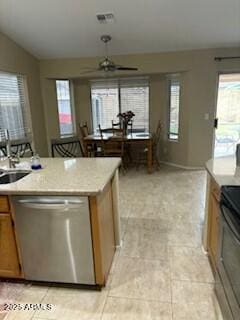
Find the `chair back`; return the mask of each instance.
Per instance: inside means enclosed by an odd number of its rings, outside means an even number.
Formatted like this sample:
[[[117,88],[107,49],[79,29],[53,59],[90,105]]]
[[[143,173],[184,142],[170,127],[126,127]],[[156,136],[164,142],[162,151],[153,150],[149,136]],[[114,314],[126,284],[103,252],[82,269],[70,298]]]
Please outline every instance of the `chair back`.
[[[83,125],[79,124],[79,126],[80,132],[83,138],[89,135],[89,131],[87,122],[86,121]]]
[[[161,122],[159,119],[158,123],[155,133],[153,135],[153,143],[156,147],[159,144],[161,136],[162,131],[162,127]]]
[[[124,153],[124,145],[125,141],[124,138],[124,130],[122,129],[108,129],[107,133],[112,133],[112,136],[108,137],[108,139],[104,139],[104,133],[106,133],[106,129],[101,129],[101,127],[99,124],[99,131],[101,138],[101,142],[102,154],[105,156],[119,157],[123,157]]]
[[[74,137],[61,138],[57,139],[52,139],[51,142],[52,157],[71,157],[69,158],[82,157],[83,155],[83,151],[78,137],[74,135]]]
[[[11,140],[11,154],[21,157],[33,156],[33,152],[30,140],[28,139],[21,139],[17,140]],[[0,149],[1,153],[5,156],[7,156],[7,152],[6,141],[1,141],[0,145]]]
[[[121,122],[114,122],[112,119],[112,128],[115,129],[113,128],[121,129],[122,125],[121,127]]]
[[[131,135],[133,131],[133,120],[130,120],[127,125],[127,131],[130,131]]]

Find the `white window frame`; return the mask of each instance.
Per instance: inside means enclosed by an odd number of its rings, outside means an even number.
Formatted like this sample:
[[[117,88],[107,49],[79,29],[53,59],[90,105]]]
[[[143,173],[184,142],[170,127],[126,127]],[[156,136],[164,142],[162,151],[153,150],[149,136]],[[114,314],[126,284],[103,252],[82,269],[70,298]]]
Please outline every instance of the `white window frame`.
[[[76,135],[76,118],[75,111],[74,94],[74,90],[72,81],[69,79],[56,79],[55,81],[56,99],[57,105],[58,119],[59,133],[60,137],[67,137]],[[59,119],[59,110],[58,105],[57,88],[57,81],[68,81],[69,85],[69,92],[70,102],[70,106],[72,121],[72,127],[73,129],[71,133],[62,134],[61,131],[61,127]]]
[[[120,113],[122,112],[121,99],[121,80],[122,82],[127,80],[132,81],[141,79],[142,80],[144,79],[148,81],[148,132],[150,129],[150,82],[149,77],[143,77],[133,78],[130,77],[126,78],[121,78],[117,79],[115,78],[109,79],[110,83],[111,81],[117,83],[118,95],[118,112]],[[92,127],[94,130],[94,117],[96,116],[94,110],[93,110],[92,91],[91,93],[92,88],[91,81],[92,83],[97,82],[104,83],[104,80],[100,79],[95,79],[90,81],[90,93],[91,107],[92,123]],[[95,128],[95,133],[99,132],[98,131],[98,128]]]
[[[14,141],[21,141],[24,139],[28,139],[32,144],[34,146],[33,132],[31,111],[29,99],[28,88],[27,79],[26,75],[4,71],[0,70],[0,73],[8,75],[22,78],[22,82],[23,88],[22,86],[23,91],[22,93],[24,97],[24,106],[25,107],[21,108],[22,112],[22,117],[24,118],[24,122],[27,126],[23,128],[24,130],[24,137],[19,137],[14,139]],[[2,132],[0,140],[5,138],[2,137]],[[10,132],[10,137],[11,135],[11,130],[9,130]]]
[[[180,136],[180,123],[181,103],[181,83],[180,76],[178,75],[170,75],[168,76],[167,77],[167,96],[168,94],[167,103],[167,137],[169,141],[175,142],[179,142]],[[170,130],[171,122],[170,124],[171,118],[171,87],[175,81],[175,83],[177,82],[179,86],[179,96],[178,115],[178,132],[176,133],[170,132]],[[175,136],[176,136],[176,138],[172,137]]]

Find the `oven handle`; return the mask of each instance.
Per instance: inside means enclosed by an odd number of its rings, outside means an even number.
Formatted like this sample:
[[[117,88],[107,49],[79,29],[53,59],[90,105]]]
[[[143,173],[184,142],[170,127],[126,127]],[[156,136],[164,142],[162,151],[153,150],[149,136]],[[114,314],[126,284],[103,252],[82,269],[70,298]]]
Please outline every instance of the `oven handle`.
[[[224,205],[221,204],[220,207],[222,215],[222,216],[224,219],[224,220],[232,234],[234,239],[237,243],[239,246],[240,244],[240,240],[236,233],[234,226],[231,221],[229,217],[225,214]],[[226,207],[225,208],[228,210]]]

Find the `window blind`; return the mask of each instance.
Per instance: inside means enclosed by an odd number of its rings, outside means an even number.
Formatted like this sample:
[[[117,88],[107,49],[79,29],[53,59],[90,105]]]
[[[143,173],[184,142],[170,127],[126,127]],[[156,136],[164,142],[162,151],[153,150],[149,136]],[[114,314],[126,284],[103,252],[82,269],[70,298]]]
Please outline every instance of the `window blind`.
[[[121,112],[125,112],[131,110],[135,115],[133,119],[133,131],[145,132],[149,131],[149,84],[148,79],[144,78],[145,79],[132,79],[120,80],[120,92]]]
[[[104,128],[112,127],[112,120],[116,122],[120,121],[117,117],[118,113],[131,110],[135,113],[135,117],[133,119],[133,131],[149,131],[149,83],[147,78],[126,78],[122,79],[96,80],[91,81],[92,114],[94,131],[96,132],[99,124]]]
[[[169,138],[175,140],[177,140],[179,136],[179,118],[180,98],[180,81],[177,79],[173,79],[169,80]]]
[[[19,139],[26,138],[31,131],[30,128],[30,120],[28,115],[26,99],[25,92],[25,86],[24,77],[20,75],[16,75],[2,72],[0,72],[0,126],[1,130],[8,129],[9,133],[11,139]]]

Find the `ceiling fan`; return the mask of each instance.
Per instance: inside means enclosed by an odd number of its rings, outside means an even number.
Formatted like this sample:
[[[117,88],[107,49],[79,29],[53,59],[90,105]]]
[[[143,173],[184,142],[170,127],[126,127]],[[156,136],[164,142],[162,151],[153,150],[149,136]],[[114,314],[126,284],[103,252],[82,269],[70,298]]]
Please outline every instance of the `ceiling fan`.
[[[100,71],[104,71],[105,73],[117,71],[136,71],[139,69],[135,67],[128,67],[116,64],[109,58],[108,51],[108,44],[111,40],[113,38],[109,35],[102,35],[100,39],[105,45],[105,56],[104,60],[100,61],[97,68],[92,69],[94,68],[88,69],[88,70],[81,73],[81,74],[85,74]]]

